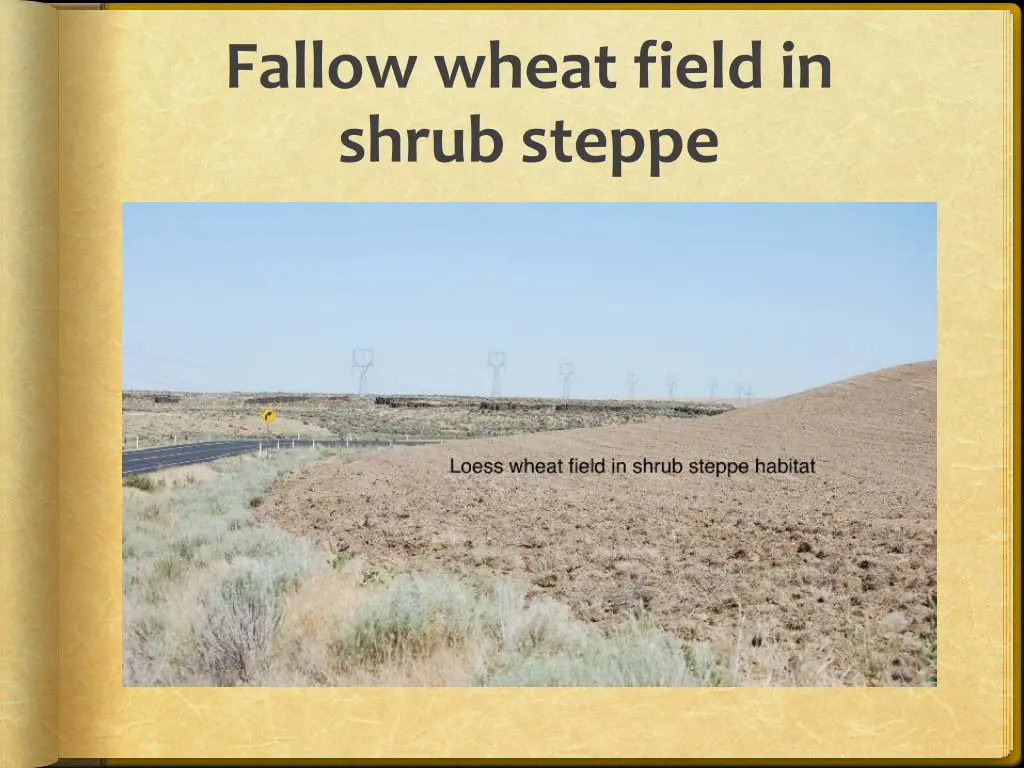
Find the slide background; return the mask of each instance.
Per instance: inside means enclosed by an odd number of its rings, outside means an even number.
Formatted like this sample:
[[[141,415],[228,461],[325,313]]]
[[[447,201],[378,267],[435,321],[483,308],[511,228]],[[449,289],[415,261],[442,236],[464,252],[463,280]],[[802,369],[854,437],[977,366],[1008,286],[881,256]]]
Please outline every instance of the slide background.
[[[462,756],[914,757],[1000,756],[1010,749],[1012,523],[1009,502],[1012,122],[1011,15],[1006,11],[689,11],[512,12],[475,11],[69,12],[60,17],[60,309],[59,488],[60,754],[79,757]],[[124,690],[120,685],[119,410],[121,379],[121,203],[153,201],[389,200],[936,201],[938,205],[939,505],[939,686],[933,690]],[[617,54],[623,84],[638,43],[651,36],[674,41],[676,51],[708,51],[712,39],[725,39],[727,51],[754,38],[764,41],[766,87],[760,91],[607,90],[443,90],[429,74],[433,54],[478,53],[495,37],[511,52],[589,53],[606,44]],[[602,165],[520,164],[513,149],[522,130],[561,118],[571,127],[712,127],[720,137],[720,159],[711,165],[676,162],[657,180],[639,171],[614,180]],[[334,52],[419,54],[418,77],[407,91],[227,89],[227,45],[257,41],[263,51],[288,52],[296,39],[316,39]],[[395,127],[461,128],[476,111],[509,142],[502,160],[491,165],[338,164],[340,130],[364,124],[374,111]],[[833,63],[831,90],[786,91],[773,86],[772,56],[786,39],[797,41],[797,52],[828,54]],[[54,511],[37,464],[24,462],[4,475],[37,510]],[[41,333],[54,307],[25,287],[12,293],[23,329]],[[19,351],[43,367],[55,350],[45,342],[24,351],[5,333],[5,352]],[[5,105],[24,91],[24,82],[8,77],[0,85]],[[53,574],[28,592],[36,602],[53,599]],[[25,211],[42,228],[50,223],[42,207]],[[26,521],[41,541],[50,528]],[[39,645],[26,647],[27,661],[40,656]],[[14,138],[5,138],[4,156],[15,153]]]

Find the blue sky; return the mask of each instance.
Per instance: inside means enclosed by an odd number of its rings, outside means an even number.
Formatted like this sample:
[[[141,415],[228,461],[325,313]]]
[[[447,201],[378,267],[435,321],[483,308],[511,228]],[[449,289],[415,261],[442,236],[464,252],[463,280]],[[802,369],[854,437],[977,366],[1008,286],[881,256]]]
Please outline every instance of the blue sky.
[[[876,369],[936,358],[936,210],[934,204],[593,204],[460,203],[186,204],[145,203],[123,206],[123,384],[125,388],[231,391],[354,392],[358,381],[351,369],[353,347],[375,349],[368,387],[372,393],[489,394],[488,351],[506,352],[501,394],[513,396],[560,396],[559,362],[573,362],[572,397],[621,397],[627,393],[626,376],[637,374],[636,396],[665,396],[667,375],[676,376],[676,395],[707,395],[711,378],[718,379],[716,394],[734,396],[737,381],[747,382],[757,396],[780,396]]]

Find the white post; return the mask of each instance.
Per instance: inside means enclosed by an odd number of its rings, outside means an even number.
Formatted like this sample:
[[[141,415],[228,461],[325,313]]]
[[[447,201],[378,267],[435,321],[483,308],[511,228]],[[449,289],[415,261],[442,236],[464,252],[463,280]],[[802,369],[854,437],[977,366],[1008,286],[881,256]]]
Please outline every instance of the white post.
[[[312,441],[312,447],[315,451],[315,437]]]
[[[177,436],[175,433],[172,437],[172,441],[175,446],[177,443]]]
[[[262,442],[260,442],[259,445],[259,456],[262,457]]]
[[[136,444],[136,449],[140,448],[139,447],[139,436],[136,436],[135,442]]]
[[[298,433],[298,438],[301,442],[301,433]]]
[[[280,439],[277,439],[277,449],[280,449]]]
[[[291,447],[294,448],[295,446],[295,439],[293,438],[291,442]]]

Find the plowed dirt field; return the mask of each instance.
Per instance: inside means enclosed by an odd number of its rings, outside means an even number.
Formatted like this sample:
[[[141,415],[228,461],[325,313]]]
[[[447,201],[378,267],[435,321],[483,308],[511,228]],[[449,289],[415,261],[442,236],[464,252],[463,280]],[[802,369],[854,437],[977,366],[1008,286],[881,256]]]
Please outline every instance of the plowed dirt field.
[[[452,442],[425,448],[398,449],[352,461],[327,460],[279,481],[258,514],[264,519],[339,552],[399,571],[444,571],[483,581],[509,576],[530,581],[536,589],[567,603],[578,617],[609,626],[641,607],[686,639],[704,642],[744,665],[750,683],[922,685],[931,676],[936,566],[936,365],[933,361],[888,369],[770,402],[709,417]],[[526,457],[539,460],[607,459],[605,474],[512,474],[508,463]],[[814,474],[755,474],[755,460],[815,459]],[[726,477],[689,474],[690,461],[748,461],[750,472]],[[686,470],[677,474],[632,474],[632,462],[645,459],[685,463]],[[503,462],[503,474],[452,474],[451,462]],[[611,474],[611,460],[625,461],[628,472]]]

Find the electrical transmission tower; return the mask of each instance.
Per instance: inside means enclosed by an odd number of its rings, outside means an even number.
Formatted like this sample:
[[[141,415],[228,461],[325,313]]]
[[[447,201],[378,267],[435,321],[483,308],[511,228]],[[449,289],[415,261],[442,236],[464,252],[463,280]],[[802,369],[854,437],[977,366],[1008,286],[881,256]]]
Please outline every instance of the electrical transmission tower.
[[[574,373],[574,364],[570,362],[564,362],[559,365],[559,373],[563,381],[562,393],[563,399],[568,400],[570,396],[570,381]]]
[[[352,357],[352,371],[359,370],[358,394],[362,395],[367,394],[367,374],[374,361],[374,351],[371,349],[354,349]]]
[[[745,385],[743,381],[737,382],[736,387],[737,400],[739,401],[739,404],[742,404],[744,392]]]
[[[718,382],[717,378],[712,378],[707,381],[709,392],[709,399],[714,400],[715,396],[715,392],[717,388]]]
[[[668,389],[668,393],[670,398],[674,397],[675,390],[677,383],[676,377],[669,375],[666,379],[666,385]]]
[[[501,373],[505,366],[505,352],[490,352],[488,356],[488,366],[492,368],[493,372],[492,381],[492,397],[499,397],[501,389]]]
[[[745,390],[745,394],[747,399],[747,404],[750,405],[755,392],[749,387]]]
[[[627,374],[626,383],[630,398],[634,398],[635,396],[638,379],[637,375],[634,373]]]

